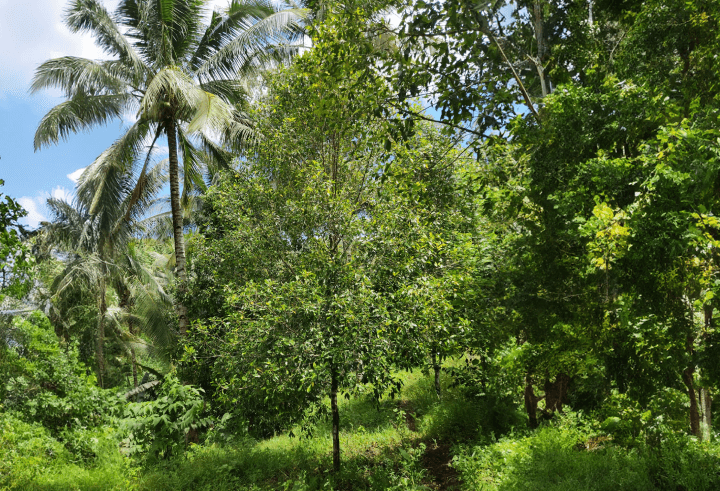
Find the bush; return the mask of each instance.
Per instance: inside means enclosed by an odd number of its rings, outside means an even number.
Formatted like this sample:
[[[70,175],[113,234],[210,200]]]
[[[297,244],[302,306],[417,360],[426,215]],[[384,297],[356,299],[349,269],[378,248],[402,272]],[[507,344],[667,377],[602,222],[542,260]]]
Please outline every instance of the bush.
[[[205,404],[201,394],[201,389],[188,385],[181,384],[173,374],[165,377],[155,400],[145,402],[128,404],[125,409],[125,418],[120,426],[130,434],[125,442],[132,453],[146,453],[150,460],[168,457],[180,449],[184,449],[190,439],[189,435],[209,426],[211,420],[205,416]]]
[[[57,437],[63,430],[96,426],[107,422],[118,403],[117,397],[109,391],[105,391],[95,386],[95,377],[78,359],[77,349],[73,346],[61,347],[49,321],[42,313],[34,312],[26,319],[16,317],[9,328],[5,328],[5,340],[0,346],[0,373],[7,373],[7,379],[0,389],[0,401],[7,410],[18,412],[26,421],[41,423]]]
[[[51,437],[47,429],[36,423],[27,423],[11,414],[0,412],[0,489],[26,489],[39,473],[45,468],[53,464],[58,460],[62,462],[69,460],[71,456],[61,443]]]
[[[613,445],[605,438],[592,432],[582,421],[571,417],[561,419],[556,426],[544,427],[526,436],[509,435],[488,446],[461,446],[452,465],[460,471],[464,481],[469,484],[471,489],[508,490],[518,491],[542,489],[546,491],[596,491],[624,489],[641,490],[655,489],[651,480],[647,463],[637,451],[630,451]]]
[[[647,455],[651,476],[658,489],[690,491],[707,491],[720,489],[720,448],[717,443],[711,445],[698,443],[694,438],[671,436],[667,436],[662,442],[659,448],[648,448]]]

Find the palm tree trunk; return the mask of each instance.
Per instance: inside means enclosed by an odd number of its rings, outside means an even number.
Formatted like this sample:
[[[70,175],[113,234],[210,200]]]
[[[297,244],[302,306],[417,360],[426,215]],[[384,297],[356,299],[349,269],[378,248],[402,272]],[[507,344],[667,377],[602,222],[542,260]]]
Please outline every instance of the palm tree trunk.
[[[178,157],[176,127],[174,119],[170,118],[167,123],[166,129],[168,142],[169,154],[170,188],[171,206],[176,264],[176,271],[178,279],[177,298],[175,304],[178,321],[178,325],[181,335],[186,335],[188,322],[187,310],[183,302],[187,287],[186,261],[183,228],[183,216],[180,201],[179,176],[179,164]]]
[[[97,339],[96,351],[97,363],[98,367],[97,373],[98,383],[100,388],[104,387],[103,379],[105,370],[104,347],[104,322],[107,309],[105,296],[106,292],[106,285],[104,276],[100,278],[99,305],[99,313]]]

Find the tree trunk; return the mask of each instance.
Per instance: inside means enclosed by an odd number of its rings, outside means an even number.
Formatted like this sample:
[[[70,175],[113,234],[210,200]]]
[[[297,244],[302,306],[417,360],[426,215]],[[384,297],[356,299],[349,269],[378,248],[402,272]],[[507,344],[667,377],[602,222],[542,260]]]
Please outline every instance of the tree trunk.
[[[711,400],[708,388],[704,387],[699,388],[700,420],[700,430],[701,440],[709,442],[711,439]],[[713,309],[712,305],[706,305],[704,311],[704,331],[702,337],[703,342],[705,342],[707,338],[708,332],[710,332],[713,326],[713,317],[712,315]]]
[[[340,420],[337,399],[338,385],[337,374],[333,366],[331,369],[331,392],[330,396],[331,402],[332,426],[332,433],[333,451],[332,455],[333,459],[333,468],[336,473],[340,471],[340,447],[339,430]]]
[[[563,403],[566,395],[570,377],[562,373],[557,375],[554,382],[546,380],[544,385],[545,395],[545,410],[548,416],[557,411],[561,413],[563,412]]]
[[[711,440],[711,403],[712,403],[708,389],[702,386],[699,390],[700,409],[701,413],[700,418],[700,428],[701,440],[708,442]]]
[[[100,388],[104,387],[103,379],[105,370],[104,347],[104,322],[107,309],[105,294],[106,294],[106,286],[104,274],[100,279],[99,298],[99,313],[97,339],[96,351],[97,363],[97,372],[98,384]]]
[[[130,349],[131,357],[132,369],[134,388],[138,388],[138,377],[136,361],[136,354],[134,349],[131,345]]]
[[[169,118],[166,128],[169,153],[169,169],[171,206],[176,264],[176,271],[178,279],[177,291],[178,295],[175,302],[176,313],[178,317],[178,325],[181,335],[186,335],[188,324],[187,310],[182,300],[186,292],[187,286],[186,260],[183,230],[183,215],[180,200],[179,175],[179,164],[177,148],[177,138],[175,122],[173,118]]]
[[[132,303],[130,291],[124,281],[118,281],[115,285],[116,290],[120,298],[119,301],[119,307],[128,314],[131,314],[131,305]],[[131,361],[133,380],[134,388],[138,388],[138,380],[136,358],[136,353],[132,344],[129,344],[129,350]],[[131,336],[135,336],[135,332],[132,317],[128,315],[127,326],[128,324],[128,330]],[[137,402],[137,396],[134,396],[135,402]]]
[[[550,92],[548,89],[548,83],[545,72],[544,66],[546,46],[545,45],[544,34],[543,7],[541,3],[536,0],[534,4],[534,28],[537,46],[537,55],[535,60],[533,60],[537,70],[541,85],[542,97],[546,97]]]
[[[534,394],[533,386],[529,376],[527,376],[525,382],[524,399],[525,407],[529,420],[529,428],[534,429],[538,428],[537,410],[538,402],[543,399],[543,397],[539,397]]]
[[[440,375],[441,367],[437,361],[437,356],[434,351],[432,354],[432,361],[434,372],[434,378],[435,390],[439,400],[443,399],[442,398],[441,388],[440,381]]]
[[[696,395],[693,380],[694,367],[687,367],[683,372],[683,380],[688,390],[688,394],[690,401],[690,412],[689,410],[690,419],[691,433],[699,438],[703,438],[700,432],[700,421]]]

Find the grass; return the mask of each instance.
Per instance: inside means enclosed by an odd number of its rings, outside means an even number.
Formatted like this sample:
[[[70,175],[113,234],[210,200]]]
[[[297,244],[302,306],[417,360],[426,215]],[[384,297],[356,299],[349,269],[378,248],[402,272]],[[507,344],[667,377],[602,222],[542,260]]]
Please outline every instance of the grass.
[[[185,461],[173,461],[162,467],[156,467],[142,477],[139,489],[155,490],[204,489],[218,491],[226,489],[347,489],[393,489],[429,488],[428,478],[420,464],[422,453],[418,451],[422,440],[431,434],[411,423],[415,413],[428,415],[421,421],[427,421],[440,404],[428,378],[417,372],[404,374],[404,388],[399,398],[384,400],[377,404],[369,398],[362,397],[339,401],[341,416],[341,446],[343,469],[340,475],[331,475],[331,436],[328,422],[319,425],[311,438],[292,437],[282,434],[261,442],[248,442],[232,446],[198,446],[187,454]],[[448,398],[453,399],[452,391],[448,391]]]
[[[120,453],[107,431],[93,446],[96,458],[80,462],[40,426],[23,423],[0,413],[0,456],[0,490],[188,490],[228,491],[233,490],[450,490],[527,491],[541,489],[545,491],[665,490],[698,491],[720,489],[720,445],[701,445],[685,437],[667,439],[658,449],[640,446],[630,449],[615,445],[610,437],[597,432],[583,419],[571,414],[534,432],[527,431],[517,409],[492,401],[469,400],[459,390],[449,387],[449,379],[443,375],[443,401],[438,400],[431,377],[415,372],[402,374],[405,383],[399,398],[378,403],[363,397],[340,401],[343,471],[332,474],[330,423],[319,424],[311,438],[290,437],[287,433],[262,441],[246,440],[225,444],[194,445],[184,454],[145,468]]]

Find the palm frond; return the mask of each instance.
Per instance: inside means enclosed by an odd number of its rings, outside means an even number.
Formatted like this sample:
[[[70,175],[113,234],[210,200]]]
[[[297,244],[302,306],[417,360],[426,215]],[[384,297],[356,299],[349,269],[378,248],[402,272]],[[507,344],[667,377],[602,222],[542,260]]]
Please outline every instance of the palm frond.
[[[202,38],[199,42],[194,54],[190,62],[191,69],[196,71],[209,57],[223,47],[228,41],[237,36],[250,25],[263,18],[267,17],[275,12],[274,6],[268,2],[256,1],[234,1],[223,11],[213,11],[211,19]]]
[[[72,133],[88,129],[93,126],[103,124],[121,116],[125,107],[132,101],[128,94],[90,95],[80,92],[69,100],[59,104],[50,110],[39,123],[34,139],[34,146],[35,150],[51,144],[57,144],[60,139],[65,139]]]
[[[120,207],[128,190],[128,172],[132,168],[136,155],[141,152],[146,138],[151,130],[151,125],[141,119],[131,126],[122,137],[106,150],[89,166],[85,170],[80,177],[76,188],[78,201],[88,208],[90,214],[95,214],[102,208],[108,210],[115,210]]]
[[[244,83],[238,80],[214,80],[199,84],[200,88],[206,92],[222,98],[226,102],[234,106],[246,106],[248,97],[248,94]]]
[[[142,331],[151,341],[157,347],[163,350],[172,346],[176,341],[178,333],[170,328],[173,309],[172,299],[157,282],[145,282],[135,279],[132,283],[133,296],[135,300],[134,311],[137,316],[138,323]]]
[[[61,88],[65,93],[66,97],[71,98],[80,93],[93,95],[120,94],[125,92],[128,87],[128,81],[123,78],[128,73],[118,69],[121,65],[96,61],[78,57],[67,56],[49,60],[40,65],[36,70],[30,90],[32,94],[44,88]]]
[[[139,394],[144,392],[162,383],[162,380],[153,380],[140,385],[139,386],[123,394],[123,398],[128,400],[132,397]]]
[[[228,79],[240,76],[246,76],[268,67],[287,61],[291,55],[297,51],[297,46],[292,45],[303,37],[302,23],[308,16],[309,10],[299,8],[292,8],[275,12],[265,17],[257,19],[253,24],[245,25],[231,39],[227,39],[213,51],[209,55],[195,71],[196,76],[201,80],[209,79]]]
[[[120,227],[124,223],[129,223],[133,217],[140,213],[144,213],[145,208],[140,205],[144,204],[147,205],[148,201],[154,198],[154,194],[159,190],[154,186],[147,186],[152,181],[148,181],[147,176],[148,170],[155,144],[161,133],[160,127],[157,127],[153,139],[146,153],[146,158],[134,186],[133,190],[127,197],[123,203],[124,213],[122,213],[122,219],[118,221],[116,227]]]
[[[223,131],[228,125],[232,124],[233,116],[233,107],[221,98],[211,93],[198,88],[199,101],[195,106],[195,113],[192,119],[189,123],[186,131],[190,133],[214,131]]]
[[[149,70],[117,25],[112,19],[107,11],[98,0],[73,0],[66,12],[66,24],[72,32],[88,32],[93,35],[98,45],[108,54],[116,56],[127,65],[131,66],[137,77]]]
[[[206,188],[203,178],[203,159],[204,155],[194,147],[186,135],[182,131],[178,131],[178,138],[179,148],[182,154],[183,164],[182,174],[183,180],[183,185],[181,201],[185,201],[186,197],[195,191],[204,192]]]
[[[169,66],[158,72],[150,82],[142,98],[141,109],[149,118],[158,119],[171,100],[182,109],[190,112],[200,101],[202,92],[195,84],[192,78],[176,66]]]
[[[118,221],[117,228],[124,227],[130,232],[140,231],[142,228],[141,222],[147,212],[158,200],[157,196],[168,182],[168,160],[164,159],[157,163],[151,168],[137,179],[133,192],[129,194],[126,200],[121,207],[122,212],[122,218]]]

